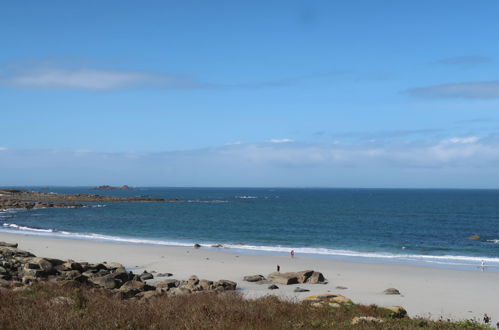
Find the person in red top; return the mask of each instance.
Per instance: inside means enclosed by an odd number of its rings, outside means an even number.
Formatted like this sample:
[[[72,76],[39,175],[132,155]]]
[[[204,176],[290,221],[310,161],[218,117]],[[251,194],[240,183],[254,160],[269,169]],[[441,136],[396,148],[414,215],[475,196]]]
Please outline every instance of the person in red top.
[[[294,258],[295,254],[294,250],[290,250],[292,251],[290,253],[292,258]]]

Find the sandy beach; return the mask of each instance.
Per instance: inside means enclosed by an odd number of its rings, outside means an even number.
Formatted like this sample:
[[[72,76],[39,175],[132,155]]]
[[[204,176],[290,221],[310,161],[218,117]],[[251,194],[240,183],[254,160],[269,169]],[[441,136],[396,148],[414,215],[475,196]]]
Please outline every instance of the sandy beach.
[[[411,317],[420,316],[436,319],[441,318],[455,320],[475,318],[481,320],[484,312],[491,316],[493,324],[499,321],[499,310],[497,302],[499,295],[499,273],[455,270],[401,265],[392,265],[341,261],[297,255],[294,259],[281,255],[256,255],[240,254],[231,249],[175,247],[137,245],[78,240],[0,233],[0,241],[17,242],[20,249],[27,250],[39,256],[94,262],[113,261],[121,263],[135,272],[150,271],[173,273],[173,278],[185,279],[194,274],[202,278],[213,280],[226,279],[237,282],[240,290],[250,299],[270,294],[279,296],[285,299],[301,299],[309,295],[331,292],[343,294],[357,303],[391,306],[396,305],[403,306]],[[258,274],[266,275],[275,271],[278,264],[281,268],[281,272],[296,271],[311,269],[322,272],[328,280],[328,284],[279,285],[279,290],[267,290],[268,285],[261,285],[243,281],[243,276]],[[402,295],[385,295],[383,291],[392,287],[398,289]],[[298,286],[311,292],[297,293],[292,291]],[[338,285],[347,289],[337,289]]]

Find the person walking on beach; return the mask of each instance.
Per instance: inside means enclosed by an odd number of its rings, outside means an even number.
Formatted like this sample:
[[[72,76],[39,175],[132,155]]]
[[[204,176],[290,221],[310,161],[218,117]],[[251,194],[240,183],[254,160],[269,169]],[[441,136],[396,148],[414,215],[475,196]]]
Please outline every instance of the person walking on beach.
[[[291,250],[290,254],[292,259],[293,257],[294,259],[295,254],[294,250]]]
[[[480,268],[482,272],[484,272],[486,267],[485,264],[485,263],[482,259],[481,263]]]
[[[280,265],[277,265],[277,272],[280,272]]]

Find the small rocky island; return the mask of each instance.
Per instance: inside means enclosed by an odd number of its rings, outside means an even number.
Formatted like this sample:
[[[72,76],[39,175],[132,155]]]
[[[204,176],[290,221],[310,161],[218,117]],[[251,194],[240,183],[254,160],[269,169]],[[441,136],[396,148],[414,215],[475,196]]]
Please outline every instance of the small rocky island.
[[[94,190],[133,190],[135,189],[127,185],[123,185],[119,187],[112,186],[108,185],[100,185],[102,186],[95,187]]]
[[[180,200],[176,198],[171,199],[138,197],[128,197],[106,196],[91,194],[67,194],[49,193],[15,189],[0,189],[0,209],[11,209],[15,208],[22,209],[45,208],[73,208],[84,207],[86,202],[179,202]]]

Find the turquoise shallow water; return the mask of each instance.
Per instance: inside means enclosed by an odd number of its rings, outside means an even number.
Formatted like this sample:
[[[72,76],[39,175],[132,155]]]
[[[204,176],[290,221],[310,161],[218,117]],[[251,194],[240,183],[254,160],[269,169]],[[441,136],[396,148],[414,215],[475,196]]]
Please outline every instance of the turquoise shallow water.
[[[145,196],[171,198],[180,198],[184,202],[172,203],[108,203],[80,209],[57,209],[17,210],[0,213],[0,231],[71,238],[116,241],[140,244],[183,245],[220,243],[239,251],[251,253],[288,253],[292,248],[299,254],[311,254],[327,257],[366,260],[390,263],[405,263],[474,269],[483,259],[490,270],[499,271],[499,190],[422,190],[400,189],[329,189],[173,188],[141,188],[137,190],[98,192],[88,188],[51,188],[50,191],[62,193],[95,193],[128,196]],[[479,240],[467,239],[471,235],[481,235]]]

